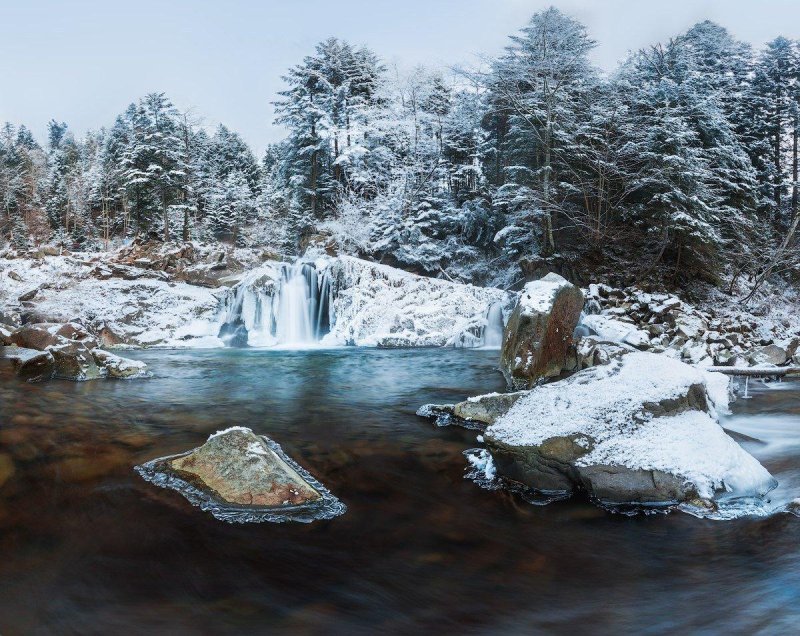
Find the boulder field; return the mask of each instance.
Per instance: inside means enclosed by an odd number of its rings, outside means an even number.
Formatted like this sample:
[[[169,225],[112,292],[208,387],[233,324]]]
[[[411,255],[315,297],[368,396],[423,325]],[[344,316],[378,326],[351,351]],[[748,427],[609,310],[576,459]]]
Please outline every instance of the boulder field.
[[[717,415],[728,410],[729,377],[681,362],[681,347],[688,341],[706,347],[710,323],[678,300],[667,296],[641,296],[635,305],[616,307],[617,311],[604,313],[598,297],[613,298],[611,291],[592,289],[585,308],[582,291],[559,276],[550,274],[525,286],[506,326],[500,366],[512,392],[480,395],[452,405],[424,405],[417,414],[435,418],[440,426],[454,423],[483,431],[479,461],[471,461],[481,480],[499,480],[513,487],[523,486],[557,499],[581,491],[603,506],[674,506],[679,504],[702,516],[717,516],[722,502],[759,502],[777,485],[775,479],[720,426]],[[787,357],[765,345],[761,353],[775,363],[784,363]],[[651,326],[645,330],[625,316],[634,311]],[[658,334],[659,354],[639,350],[654,348],[651,334]],[[577,329],[582,309],[591,312]],[[677,348],[669,349],[670,339],[676,339]]]
[[[127,379],[147,376],[146,365],[142,362],[121,357],[99,348],[96,339],[78,323],[60,324],[42,324],[28,325],[12,330],[3,329],[0,334],[0,359],[9,359],[19,378],[31,382],[37,382],[52,379],[63,379],[77,381],[93,380],[106,377],[120,379]]]

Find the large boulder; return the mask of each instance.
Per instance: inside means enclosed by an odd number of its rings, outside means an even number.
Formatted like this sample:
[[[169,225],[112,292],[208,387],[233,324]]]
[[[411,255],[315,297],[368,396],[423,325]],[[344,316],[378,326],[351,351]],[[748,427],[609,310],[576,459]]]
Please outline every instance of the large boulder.
[[[129,379],[147,376],[147,365],[143,362],[122,357],[98,348],[91,351],[92,355],[102,374],[115,379]]]
[[[146,365],[141,362],[120,357],[99,349],[95,338],[82,326],[76,323],[25,326],[8,333],[0,332],[2,343],[15,345],[7,348],[6,357],[11,359],[19,377],[29,381],[40,381],[53,378],[82,381],[107,377],[124,379],[147,376]]]
[[[54,378],[81,381],[97,379],[102,376],[90,350],[83,344],[78,341],[66,341],[50,346],[47,350],[52,354],[55,366]]]
[[[501,358],[501,369],[510,387],[517,389],[530,388],[543,379],[559,376],[565,368],[574,330],[579,321],[584,299],[582,291],[559,275],[550,273],[541,279],[526,284],[504,330]]]
[[[604,504],[666,505],[688,503],[711,508],[721,498],[762,497],[777,484],[762,466],[725,433],[716,421],[716,409],[723,409],[726,398],[717,379],[708,385],[707,374],[667,356],[637,352],[613,360],[607,365],[589,368],[561,381],[540,386],[518,400],[509,412],[486,430],[485,439],[499,475],[542,492],[566,494],[580,489]]]
[[[616,359],[630,352],[632,348],[615,342],[606,341],[594,336],[585,336],[577,340],[574,347],[575,355],[575,370],[580,370],[591,367],[601,365],[608,364],[611,360]]]
[[[0,347],[2,351],[0,358],[4,358],[10,360],[15,371],[18,377],[29,382],[38,382],[48,380],[53,377],[55,369],[54,356],[48,351],[41,351],[15,346]]]
[[[787,350],[780,346],[773,344],[762,347],[753,352],[749,358],[750,362],[755,365],[782,365],[786,363],[789,358]]]
[[[155,460],[136,469],[146,479],[162,486],[178,490],[193,503],[211,511],[217,518],[229,521],[278,521],[287,520],[279,516],[282,511],[288,514],[299,509],[311,512],[311,516],[290,518],[307,522],[315,518],[328,518],[344,512],[344,506],[310,475],[285,455],[277,444],[247,428],[235,426],[210,436],[205,444],[187,453]]]
[[[43,350],[52,345],[59,344],[59,337],[45,325],[28,325],[20,328],[14,331],[9,338],[12,343],[20,347],[30,349]]]

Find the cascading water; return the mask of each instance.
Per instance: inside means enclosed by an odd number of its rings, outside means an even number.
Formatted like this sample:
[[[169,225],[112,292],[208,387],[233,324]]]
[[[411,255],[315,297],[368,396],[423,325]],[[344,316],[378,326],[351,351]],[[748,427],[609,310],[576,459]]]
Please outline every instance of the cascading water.
[[[310,262],[283,266],[276,286],[269,293],[251,284],[240,284],[228,302],[224,323],[218,336],[230,347],[278,345],[292,347],[302,347],[316,344],[330,331],[331,317],[331,283],[326,271],[320,273]]]
[[[483,336],[483,347],[488,348],[500,348],[502,345],[504,325],[503,321],[502,306],[501,302],[496,302],[489,306],[486,319],[487,323],[484,329]]]
[[[318,287],[316,270],[311,266],[304,263],[292,266],[283,266],[280,289],[276,298],[277,302],[277,308],[275,312],[275,337],[280,345],[305,345],[312,344],[318,341],[318,336],[316,330],[316,311]]]

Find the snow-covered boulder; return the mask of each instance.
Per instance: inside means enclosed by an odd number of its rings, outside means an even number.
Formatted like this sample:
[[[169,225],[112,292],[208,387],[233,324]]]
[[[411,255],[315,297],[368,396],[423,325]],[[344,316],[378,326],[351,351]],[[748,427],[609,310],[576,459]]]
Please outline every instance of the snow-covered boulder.
[[[362,346],[401,347],[449,346],[481,346],[487,325],[487,318],[493,305],[509,306],[513,296],[499,289],[478,287],[415,275],[397,269],[351,257],[341,256],[321,263],[330,281],[332,298],[331,309],[332,320],[330,331],[322,341],[327,344],[352,344]]]
[[[753,352],[749,357],[750,363],[756,366],[771,365],[784,365],[787,361],[788,357],[786,349],[776,344],[771,344],[762,347]]]
[[[542,379],[558,376],[565,368],[574,330],[579,321],[584,301],[582,290],[559,275],[551,273],[540,279],[526,284],[510,317],[504,331],[501,359],[501,369],[509,386],[518,389],[529,388]]]
[[[0,347],[0,359],[9,360],[18,377],[23,380],[30,382],[39,382],[52,378],[54,371],[54,357],[49,351],[41,351],[15,346]]]
[[[19,377],[32,383],[53,378],[77,381],[93,380],[104,377],[121,378],[143,377],[147,375],[145,363],[120,357],[98,348],[96,339],[78,323],[68,323],[64,325],[54,324],[27,325],[10,332],[7,339],[12,346],[3,347],[6,358],[10,359]]]
[[[577,340],[574,347],[576,364],[574,370],[580,370],[594,366],[607,364],[612,360],[628,353],[632,350],[631,347],[611,341],[607,341],[595,336],[584,336]]]
[[[129,379],[148,376],[147,365],[140,361],[122,357],[101,349],[94,349],[92,352],[93,357],[100,370],[101,375],[116,379]]]
[[[581,489],[597,500],[607,504],[666,505],[687,502],[712,508],[722,498],[762,497],[777,484],[759,463],[727,435],[715,419],[716,412],[708,397],[708,374],[663,355],[635,352],[611,361],[608,365],[592,367],[559,382],[539,386],[516,402],[509,412],[488,428],[484,436],[499,475],[544,492],[568,493]],[[713,381],[714,405],[723,405],[722,380],[716,376]]]
[[[638,348],[650,345],[650,336],[646,331],[637,328],[636,325],[618,320],[605,315],[589,315],[584,317],[583,324],[588,327],[604,340],[626,344]]]

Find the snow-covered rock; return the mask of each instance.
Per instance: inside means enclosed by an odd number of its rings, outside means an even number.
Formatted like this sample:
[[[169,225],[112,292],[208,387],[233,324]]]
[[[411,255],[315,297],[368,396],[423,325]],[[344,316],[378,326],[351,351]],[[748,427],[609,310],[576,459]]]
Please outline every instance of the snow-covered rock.
[[[747,497],[760,498],[777,484],[765,469],[724,432],[715,419],[715,412],[723,409],[722,381],[687,365],[663,355],[635,352],[612,361],[608,365],[593,367],[558,382],[539,386],[517,401],[508,413],[488,428],[485,437],[499,474],[544,492],[585,490],[593,497],[606,504],[670,504],[689,502],[711,509],[719,500]]]
[[[482,429],[487,425],[492,424],[505,414],[519,399],[528,393],[528,390],[506,393],[493,393],[470,397],[466,400],[455,404],[426,404],[418,409],[417,415],[436,419],[438,425],[456,423],[463,425],[467,428],[475,428]]]
[[[542,379],[558,376],[567,366],[567,358],[574,330],[580,318],[584,300],[582,291],[557,274],[549,273],[541,279],[527,283],[520,294],[518,301],[505,327],[501,357],[501,369],[509,386],[518,389],[529,388]]]
[[[649,345],[650,341],[649,335],[646,331],[636,328],[636,325],[618,320],[605,315],[589,315],[584,317],[583,323],[597,334],[601,339],[630,345],[636,348]]]
[[[223,346],[217,337],[220,325],[219,307],[220,297],[209,289],[192,285],[153,278],[97,278],[94,274],[97,263],[71,256],[54,256],[38,260],[28,259],[0,260],[0,302],[5,301],[0,310],[29,322],[53,322],[62,323],[79,318],[96,333],[106,330],[118,344],[140,347],[154,346],[169,347],[194,347]],[[32,300],[19,304],[8,302],[33,285],[40,290]]]
[[[140,361],[127,358],[116,355],[110,352],[99,349],[95,349],[91,351],[94,359],[101,371],[101,375],[117,379],[129,379],[148,376],[147,365]]]

